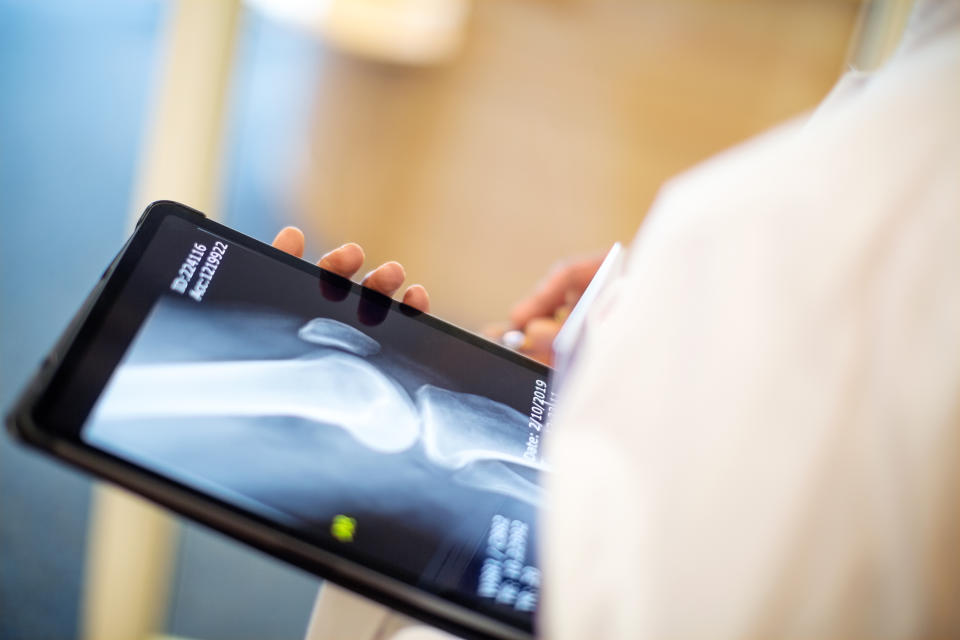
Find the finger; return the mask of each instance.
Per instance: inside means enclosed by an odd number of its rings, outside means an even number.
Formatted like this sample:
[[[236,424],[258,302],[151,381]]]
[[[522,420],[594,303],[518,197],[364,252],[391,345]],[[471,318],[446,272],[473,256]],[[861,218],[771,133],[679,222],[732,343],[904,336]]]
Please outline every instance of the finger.
[[[499,343],[510,349],[520,349],[527,342],[527,336],[522,330],[512,329],[500,336]]]
[[[351,278],[360,268],[364,262],[365,256],[362,248],[357,243],[347,243],[338,248],[331,251],[324,255],[317,263],[318,266],[346,278]]]
[[[426,290],[422,285],[414,284],[409,287],[405,292],[402,299],[403,303],[409,306],[425,313],[429,312],[430,303],[429,296]]]
[[[533,318],[553,316],[557,309],[576,301],[586,288],[602,261],[602,257],[593,257],[561,265],[553,269],[530,297],[517,304],[510,313],[511,324],[518,328],[524,328]]]
[[[510,314],[510,319],[513,326],[522,330],[534,318],[553,315],[553,310],[565,302],[566,298],[568,275],[566,266],[561,266],[552,270],[544,281],[537,287],[532,295],[515,305]]]
[[[399,263],[391,261],[384,264],[370,272],[365,276],[361,282],[362,285],[388,296],[392,297],[401,286],[405,278],[405,273],[403,267]]]
[[[530,352],[519,351],[524,355],[545,365],[549,366],[553,366],[553,352],[548,350],[540,350],[542,351]]]
[[[299,258],[303,256],[305,244],[304,233],[299,229],[292,226],[287,226],[280,231],[275,237],[271,245],[280,250]]]
[[[508,323],[503,322],[499,323],[484,326],[480,331],[480,335],[495,342],[499,342],[501,338],[507,331],[511,329],[511,325]]]
[[[548,364],[552,361],[553,353],[552,344],[562,324],[550,318],[533,318],[527,325],[525,331],[525,342],[517,349],[522,353]]]

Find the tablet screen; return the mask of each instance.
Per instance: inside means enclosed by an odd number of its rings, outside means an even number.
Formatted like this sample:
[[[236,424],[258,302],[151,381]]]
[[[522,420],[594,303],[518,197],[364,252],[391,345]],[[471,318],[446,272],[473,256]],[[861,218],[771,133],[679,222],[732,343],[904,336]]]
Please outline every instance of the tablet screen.
[[[212,233],[187,220],[168,215],[160,224],[113,304],[102,332],[109,331],[109,322],[136,324],[79,434],[85,443],[266,519],[303,538],[332,545],[397,578],[515,621],[528,621],[537,606],[540,578],[535,540],[544,462],[539,450],[552,405],[545,369],[483,345],[482,341],[337,277],[300,270],[261,252]]]

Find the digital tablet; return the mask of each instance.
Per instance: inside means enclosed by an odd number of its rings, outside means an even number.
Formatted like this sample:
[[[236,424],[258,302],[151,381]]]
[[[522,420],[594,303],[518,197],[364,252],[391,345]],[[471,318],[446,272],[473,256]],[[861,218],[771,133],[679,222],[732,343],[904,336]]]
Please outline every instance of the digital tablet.
[[[547,367],[205,218],[201,213],[171,201],[148,206],[137,227],[7,418],[12,431],[26,442],[259,549],[412,616],[468,638],[532,638],[542,579],[536,542],[544,460],[541,453],[553,403]]]

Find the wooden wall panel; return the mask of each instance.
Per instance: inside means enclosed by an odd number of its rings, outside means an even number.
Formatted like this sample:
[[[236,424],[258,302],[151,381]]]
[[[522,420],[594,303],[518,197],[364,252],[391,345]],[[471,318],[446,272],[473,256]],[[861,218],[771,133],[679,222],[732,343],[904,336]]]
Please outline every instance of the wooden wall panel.
[[[300,183],[299,204],[312,232],[332,246],[351,239],[365,244],[370,263],[394,258],[406,264],[410,277],[429,286],[437,314],[472,327],[503,317],[510,304],[530,288],[557,257],[600,250],[617,239],[630,240],[663,180],[720,150],[814,106],[826,94],[841,71],[859,4],[840,2],[666,2],[485,0],[475,3],[464,50],[455,63],[439,68],[403,68],[352,59],[330,52],[319,82],[314,121]]]

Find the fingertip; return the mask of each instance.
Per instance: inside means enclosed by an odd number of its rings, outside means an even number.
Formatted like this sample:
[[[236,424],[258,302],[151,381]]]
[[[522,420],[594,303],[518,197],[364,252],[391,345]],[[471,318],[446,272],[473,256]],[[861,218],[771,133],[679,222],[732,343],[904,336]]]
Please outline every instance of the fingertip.
[[[522,330],[534,315],[532,310],[534,306],[528,301],[524,301],[515,305],[509,313],[509,319],[512,327]]]
[[[371,271],[363,278],[362,282],[374,282],[379,286],[388,286],[393,285],[397,288],[401,285],[406,276],[404,268],[400,263],[393,261],[389,261],[379,266]]]
[[[480,335],[490,340],[497,341],[508,331],[513,327],[508,323],[499,322],[501,323],[490,324],[486,325],[480,329]]]
[[[380,266],[383,268],[388,268],[392,272],[398,273],[401,283],[406,277],[405,268],[399,262],[393,261],[389,261]]]
[[[363,264],[365,260],[365,253],[361,246],[352,242],[344,244],[325,255],[321,260],[328,260],[334,263],[337,270],[342,271],[349,272],[348,277],[352,276]]]
[[[542,361],[544,357],[552,352],[552,344],[560,328],[560,324],[551,319],[539,317],[529,321],[524,332],[525,340],[518,350]]]
[[[339,249],[340,250],[346,251],[352,254],[358,258],[359,264],[363,265],[362,264],[365,260],[365,253],[363,249],[359,244],[353,242],[349,242],[342,245]]]
[[[414,284],[409,287],[404,294],[403,299],[403,303],[424,313],[429,312],[430,301],[429,296],[425,288],[419,284]]]
[[[400,288],[406,276],[405,271],[401,265],[393,260],[382,265],[371,271],[361,280],[361,284],[386,295],[391,296]]]
[[[280,250],[297,257],[302,257],[304,252],[305,244],[305,237],[303,232],[298,228],[294,226],[286,226],[278,232],[271,245]]]
[[[361,267],[365,258],[364,252],[361,246],[351,242],[343,245],[325,254],[317,263],[317,265],[341,276],[348,278],[352,277]]]
[[[530,338],[535,340],[543,338],[549,338],[557,333],[561,325],[552,318],[538,317],[529,321],[526,328],[526,332]]]

